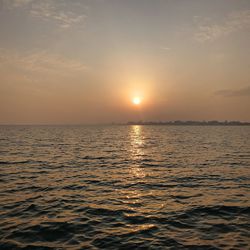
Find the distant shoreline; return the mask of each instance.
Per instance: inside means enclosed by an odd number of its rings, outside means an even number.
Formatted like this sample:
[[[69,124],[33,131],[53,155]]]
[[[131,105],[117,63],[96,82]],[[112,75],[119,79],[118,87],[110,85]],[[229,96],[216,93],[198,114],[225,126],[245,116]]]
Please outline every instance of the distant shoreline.
[[[177,121],[159,122],[142,122],[144,121],[132,122],[132,121],[125,124],[127,125],[158,125],[177,126],[250,126],[250,122],[231,121],[223,121],[225,122],[217,121]]]

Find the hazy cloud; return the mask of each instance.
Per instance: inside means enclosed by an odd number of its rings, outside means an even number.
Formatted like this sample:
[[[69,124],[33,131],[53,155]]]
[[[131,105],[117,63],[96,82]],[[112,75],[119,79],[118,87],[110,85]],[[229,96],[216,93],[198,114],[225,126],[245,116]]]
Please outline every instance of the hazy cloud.
[[[9,8],[14,7],[14,8],[18,7],[22,7],[28,4],[34,0],[4,0],[4,2],[6,5],[7,3]]]
[[[89,68],[87,66],[80,62],[72,59],[66,58],[60,55],[56,54],[52,54],[44,50],[35,50],[24,54],[3,49],[0,49],[0,69],[4,67],[10,68],[14,68],[20,71],[24,71],[28,73],[34,73],[32,72],[41,73],[55,73],[57,72],[61,74],[65,74],[75,72],[85,71]]]
[[[52,20],[57,23],[60,27],[65,28],[67,28],[75,24],[77,24],[83,21],[86,16],[87,15],[77,13],[71,10],[65,10],[63,5],[59,4],[52,3],[51,1],[39,1],[41,2],[36,2],[32,4],[32,8],[30,12],[32,16],[43,19],[44,20]]]
[[[215,94],[220,96],[229,97],[235,97],[250,96],[250,86],[245,87],[240,89],[233,90],[231,89],[227,89],[216,91]]]
[[[166,51],[170,51],[172,49],[169,47],[161,47],[161,49]]]
[[[228,35],[239,30],[248,29],[250,29],[250,10],[246,10],[242,11],[237,11],[233,12],[226,16],[226,17],[223,22],[219,23],[211,23],[211,20],[207,19],[201,19],[201,17],[195,17],[195,22],[199,23],[198,24],[198,32],[195,33],[195,39],[201,42],[211,41],[215,40],[220,37]]]
[[[87,8],[81,1],[77,2],[60,0],[49,1],[51,0],[3,0],[4,6],[9,9],[23,8],[23,9],[27,10],[32,17],[38,18],[45,21],[51,21],[58,25],[59,27],[64,28],[68,28],[76,24],[83,24],[86,18],[86,12]]]

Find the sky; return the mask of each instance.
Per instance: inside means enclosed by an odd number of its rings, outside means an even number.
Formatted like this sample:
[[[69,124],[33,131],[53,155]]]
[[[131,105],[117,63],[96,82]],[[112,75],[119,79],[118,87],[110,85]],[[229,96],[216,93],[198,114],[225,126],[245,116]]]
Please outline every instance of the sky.
[[[124,122],[141,120],[148,121],[193,120],[231,120],[250,121],[250,0],[244,0],[70,0],[0,0],[0,124],[63,124]],[[142,102],[136,106],[132,101],[136,96]]]

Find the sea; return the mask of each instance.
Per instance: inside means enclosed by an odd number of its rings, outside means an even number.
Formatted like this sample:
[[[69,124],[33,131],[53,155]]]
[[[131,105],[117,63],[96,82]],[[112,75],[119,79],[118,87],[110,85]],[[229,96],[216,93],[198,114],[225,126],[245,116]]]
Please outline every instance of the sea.
[[[250,126],[187,126],[98,125],[94,126],[0,126],[0,249],[28,249],[32,250],[67,249],[187,249],[250,249]]]

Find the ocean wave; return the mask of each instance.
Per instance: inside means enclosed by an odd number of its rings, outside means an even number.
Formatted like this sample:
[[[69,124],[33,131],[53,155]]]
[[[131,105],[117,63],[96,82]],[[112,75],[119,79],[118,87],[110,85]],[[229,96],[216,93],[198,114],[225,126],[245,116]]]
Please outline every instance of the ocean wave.
[[[249,191],[249,152],[250,142],[245,140],[250,136],[250,129],[243,127],[240,131],[235,127],[228,131],[219,127],[178,129],[174,127],[150,126],[135,130],[129,126],[78,127],[72,130],[70,127],[60,128],[60,135],[55,135],[56,127],[35,128],[31,126],[21,130],[15,126],[0,132],[2,150],[0,164],[0,249],[74,249],[211,249],[249,249],[249,224],[250,214]],[[41,140],[46,131],[46,141]],[[23,141],[17,145],[15,141]]]

